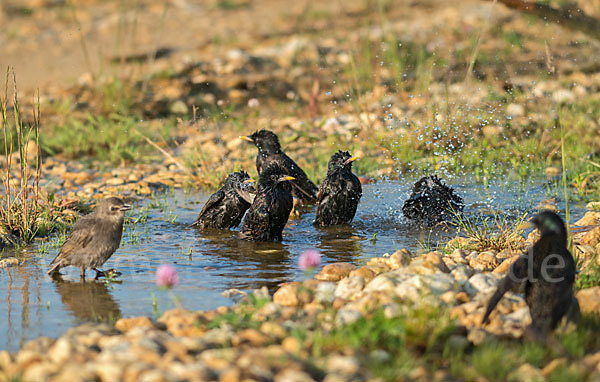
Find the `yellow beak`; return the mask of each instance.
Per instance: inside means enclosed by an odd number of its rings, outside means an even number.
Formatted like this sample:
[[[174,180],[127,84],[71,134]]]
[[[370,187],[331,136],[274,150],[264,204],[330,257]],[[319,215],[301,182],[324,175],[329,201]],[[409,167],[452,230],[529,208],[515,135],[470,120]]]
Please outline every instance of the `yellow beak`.
[[[347,164],[355,161],[361,159],[358,157],[352,157],[350,158],[343,163],[346,164]]]
[[[279,177],[278,182],[286,181],[290,181],[295,180],[295,178],[291,176],[284,176],[280,178]]]
[[[241,183],[247,183],[245,184],[254,183],[254,180],[252,179],[248,179],[246,180],[245,180]]]
[[[245,140],[250,142],[254,142],[253,139],[247,136],[239,136],[239,139]]]

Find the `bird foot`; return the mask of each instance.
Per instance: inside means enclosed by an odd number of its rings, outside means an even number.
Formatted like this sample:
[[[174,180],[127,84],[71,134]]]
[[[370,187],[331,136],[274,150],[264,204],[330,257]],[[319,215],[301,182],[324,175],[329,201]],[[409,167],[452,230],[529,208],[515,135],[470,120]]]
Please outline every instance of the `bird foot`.
[[[118,277],[122,275],[122,273],[117,271],[116,270],[111,268],[111,269],[103,271],[102,270],[94,269],[96,273],[95,279],[93,280],[97,280],[102,277],[103,277],[107,279],[110,279]]]

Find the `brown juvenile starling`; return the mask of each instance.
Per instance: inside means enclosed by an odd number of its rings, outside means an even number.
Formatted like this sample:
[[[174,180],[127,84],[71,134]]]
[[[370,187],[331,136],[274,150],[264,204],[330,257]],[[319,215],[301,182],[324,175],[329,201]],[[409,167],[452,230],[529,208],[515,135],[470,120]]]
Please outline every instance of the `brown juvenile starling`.
[[[290,183],[294,178],[286,174],[285,169],[275,162],[270,164],[260,173],[257,191],[257,193],[251,206],[244,219],[241,230],[238,237],[245,240],[260,241],[282,241],[282,232],[287,222],[293,206],[293,201]]]
[[[258,153],[256,159],[257,170],[259,174],[271,163],[276,162],[283,168],[284,174],[294,177],[295,179],[292,183],[292,192],[293,196],[305,203],[312,203],[316,202],[318,190],[317,186],[309,179],[304,171],[288,156],[282,150],[277,135],[270,131],[262,129],[249,136],[240,136],[240,138],[253,143],[258,147]]]
[[[482,322],[486,322],[490,314],[505,293],[510,290],[517,290],[521,287],[525,287],[525,299],[530,311],[532,322],[530,329],[536,334],[544,334],[555,328],[564,315],[577,321],[579,314],[579,305],[573,293],[573,287],[576,271],[574,259],[567,248],[567,233],[563,221],[556,213],[549,211],[542,211],[531,220],[541,233],[541,237],[528,253],[518,258],[510,267],[506,276],[501,280],[497,289],[489,301]]]
[[[89,268],[97,271],[96,278],[105,273],[96,269],[103,265],[119,247],[123,230],[124,213],[131,208],[120,199],[115,197],[104,199],[94,212],[81,218],[76,222],[70,235],[62,246],[59,253],[51,263],[48,274],[52,275],[63,267],[70,266],[80,267],[81,280],[85,281],[85,270]]]
[[[316,213],[316,217],[314,224],[318,226],[326,226],[344,224],[350,224],[354,217],[362,194],[362,187],[360,181],[351,171],[353,161],[359,158],[353,157],[346,151],[337,151],[331,158],[328,164],[328,171],[325,179],[319,189]]]

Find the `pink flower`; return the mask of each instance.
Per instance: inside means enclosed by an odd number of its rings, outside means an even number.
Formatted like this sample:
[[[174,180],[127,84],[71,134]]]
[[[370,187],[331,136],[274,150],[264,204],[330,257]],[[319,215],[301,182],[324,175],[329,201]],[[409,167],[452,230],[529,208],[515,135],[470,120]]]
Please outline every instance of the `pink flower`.
[[[319,266],[321,262],[321,256],[319,251],[315,249],[310,249],[305,251],[300,255],[299,260],[299,268],[304,271],[309,270],[315,268]]]
[[[160,287],[165,287],[170,288],[179,284],[179,277],[175,268],[175,267],[169,264],[164,264],[159,266],[156,273],[156,284]]]

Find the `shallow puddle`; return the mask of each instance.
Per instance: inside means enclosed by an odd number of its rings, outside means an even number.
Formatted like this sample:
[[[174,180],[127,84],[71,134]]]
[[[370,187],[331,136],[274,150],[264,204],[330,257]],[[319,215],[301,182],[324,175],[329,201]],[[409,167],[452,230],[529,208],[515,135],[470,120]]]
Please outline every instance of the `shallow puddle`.
[[[143,207],[147,214],[146,221],[126,225],[121,247],[104,266],[123,272],[116,282],[79,282],[79,269],[64,268],[63,281],[55,281],[46,275],[48,265],[58,252],[58,248],[48,248],[42,255],[38,244],[24,250],[22,254],[27,260],[23,265],[0,271],[0,331],[7,334],[0,339],[0,349],[17,350],[26,340],[41,336],[57,337],[76,324],[89,321],[113,322],[120,317],[141,315],[155,316],[175,306],[178,299],[185,308],[206,310],[234,303],[234,299],[224,297],[221,293],[232,288],[246,292],[266,285],[272,292],[280,282],[300,280],[306,277],[297,265],[299,254],[310,248],[320,249],[323,263],[346,261],[360,265],[372,257],[403,248],[419,253],[436,246],[438,241],[454,236],[455,232],[442,229],[420,229],[403,219],[400,208],[409,194],[408,187],[398,182],[383,182],[364,186],[364,193],[353,226],[319,229],[313,228],[314,207],[307,210],[298,219],[290,220],[285,230],[283,243],[250,243],[237,240],[235,231],[220,231],[200,232],[190,226],[208,195],[203,194],[187,194],[180,192],[135,205],[130,217],[139,218]],[[507,214],[533,206],[548,196],[548,191],[539,183],[526,189],[513,185],[489,188],[502,191],[488,192],[481,187],[453,185],[466,202],[465,214],[475,214],[487,207],[498,208]],[[162,263],[175,264],[181,283],[171,292],[158,289],[155,284],[155,269]],[[572,219],[579,219],[584,212],[581,206],[571,206]],[[87,272],[91,280],[93,272]]]

